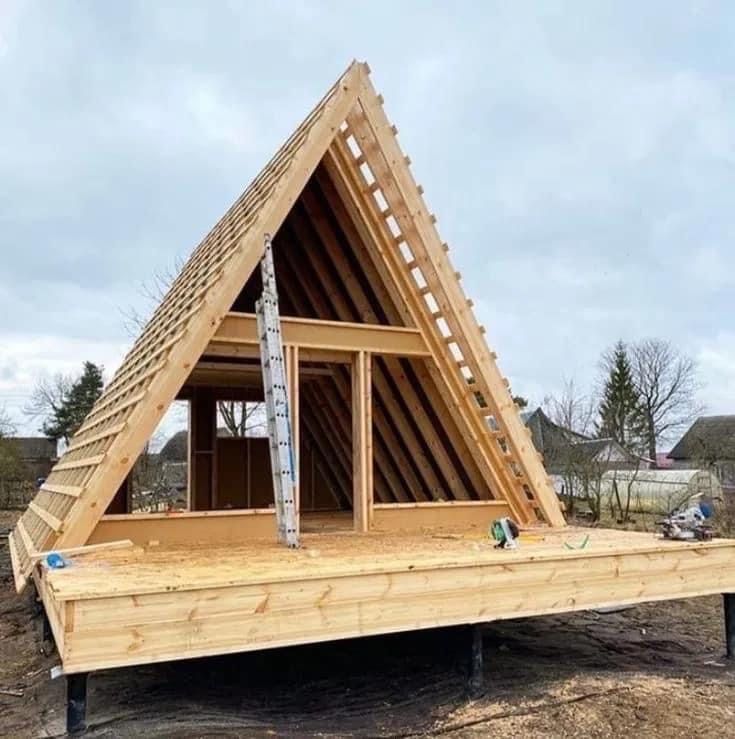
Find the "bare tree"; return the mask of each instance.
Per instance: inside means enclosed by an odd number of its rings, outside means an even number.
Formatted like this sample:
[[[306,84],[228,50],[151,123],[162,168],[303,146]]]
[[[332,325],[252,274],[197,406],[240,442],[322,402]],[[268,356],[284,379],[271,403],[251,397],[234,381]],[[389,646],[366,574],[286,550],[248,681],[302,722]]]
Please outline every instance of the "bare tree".
[[[125,329],[132,339],[136,339],[156,309],[168,292],[174,281],[183,268],[184,262],[181,257],[177,257],[172,266],[155,272],[149,280],[141,282],[138,287],[138,292],[144,301],[144,309],[139,309],[132,307],[125,309],[120,309]]]
[[[16,433],[16,428],[8,411],[5,406],[0,406],[0,439],[12,435]]]
[[[250,403],[242,401],[218,401],[217,405],[220,417],[228,431],[234,436],[247,436],[246,432],[259,426],[263,403]],[[144,298],[144,303],[151,315],[165,297],[177,276],[184,267],[184,262],[179,256],[171,267],[155,272],[150,280],[142,282],[139,287],[138,292]],[[135,308],[131,308],[122,311],[125,328],[132,338],[136,338],[146,325],[150,317]]]
[[[646,339],[630,345],[630,358],[635,385],[639,394],[643,419],[646,451],[650,459],[655,461],[658,441],[689,425],[693,419],[703,412],[703,406],[697,403],[696,394],[700,387],[697,376],[697,369],[695,361],[682,353],[668,341],[659,339]]]
[[[71,376],[58,373],[50,377],[41,377],[34,388],[28,401],[22,411],[33,418],[46,418],[58,415],[62,410],[74,381]]]
[[[231,401],[218,401],[218,411],[223,422],[228,431],[235,437],[244,437],[248,435],[247,432],[262,425],[262,410],[265,405],[261,402]]]
[[[547,415],[558,428],[553,440],[544,451],[544,461],[548,470],[553,470],[561,477],[566,495],[567,509],[570,515],[574,513],[575,505],[578,500],[587,504],[594,520],[599,520],[601,509],[601,490],[600,481],[604,468],[594,456],[590,455],[585,445],[579,443],[588,439],[593,429],[597,406],[595,395],[582,392],[572,379],[565,379],[559,396],[546,396],[543,404]]]
[[[591,394],[583,394],[575,384],[574,379],[564,379],[562,386],[562,390],[559,396],[547,396],[543,403],[546,413],[554,423],[577,434],[588,436],[593,430],[597,404],[595,397]]]
[[[0,508],[6,508],[11,507],[11,503],[15,496],[14,491],[18,485],[23,472],[23,465],[18,447],[15,441],[9,437],[16,433],[16,428],[9,413],[4,406],[0,406]]]

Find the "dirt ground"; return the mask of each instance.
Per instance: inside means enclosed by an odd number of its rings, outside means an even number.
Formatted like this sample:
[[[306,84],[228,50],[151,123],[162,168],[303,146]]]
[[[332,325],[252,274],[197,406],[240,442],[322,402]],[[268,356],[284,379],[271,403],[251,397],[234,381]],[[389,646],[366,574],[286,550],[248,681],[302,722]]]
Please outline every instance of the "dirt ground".
[[[735,670],[723,661],[723,628],[720,597],[641,606],[610,614],[586,613],[494,623],[485,629],[485,693],[476,700],[467,699],[465,670],[470,641],[466,629],[446,629],[95,673],[90,678],[88,737],[337,737],[509,737],[688,737],[735,736]],[[49,671],[59,660],[40,653],[40,619],[33,619],[30,598],[14,596],[5,539],[0,539],[0,737],[44,737],[64,735],[64,680],[49,680]],[[0,517],[0,530],[8,525]]]

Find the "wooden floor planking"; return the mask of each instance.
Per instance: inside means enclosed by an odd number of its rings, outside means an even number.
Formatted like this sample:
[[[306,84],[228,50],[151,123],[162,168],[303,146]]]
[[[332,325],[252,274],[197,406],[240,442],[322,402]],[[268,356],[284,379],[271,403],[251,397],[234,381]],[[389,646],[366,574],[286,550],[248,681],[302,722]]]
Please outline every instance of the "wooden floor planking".
[[[735,541],[725,540],[694,544],[662,541],[653,535],[597,529],[524,532],[519,550],[502,552],[478,532],[413,535],[332,533],[303,534],[304,547],[294,552],[264,539],[232,547],[156,547],[101,551],[73,558],[67,570],[44,570],[38,581],[47,607],[58,609],[64,601],[69,613],[62,657],[65,671],[70,672],[433,627],[577,610],[585,608],[695,596],[735,590]],[[585,549],[568,549],[564,543],[578,545],[589,535]]]

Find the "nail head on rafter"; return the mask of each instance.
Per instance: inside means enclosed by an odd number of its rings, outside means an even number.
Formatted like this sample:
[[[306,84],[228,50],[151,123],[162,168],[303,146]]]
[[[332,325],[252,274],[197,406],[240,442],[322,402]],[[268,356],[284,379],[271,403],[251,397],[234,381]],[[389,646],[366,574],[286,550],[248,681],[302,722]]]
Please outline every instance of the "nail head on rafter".
[[[485,334],[486,333],[486,329],[484,325],[480,325],[479,328],[481,334]]]
[[[462,276],[461,272],[457,271],[456,273],[455,271],[455,278],[459,281],[461,281],[462,277]]]
[[[449,250],[449,246],[445,241],[442,245],[442,248],[444,252],[448,252]]]
[[[474,303],[472,299],[467,299],[467,305],[470,309],[471,308],[474,306]]]
[[[390,130],[395,137],[398,133],[398,129],[396,125],[392,125]]]
[[[420,195],[422,195],[424,194],[424,190],[423,186],[419,184],[418,186],[417,184],[417,190]]]
[[[435,214],[433,213],[431,214],[430,215],[430,219],[433,224],[434,224],[437,222],[437,218]]]
[[[407,166],[410,166],[411,164],[411,160],[409,156],[407,154],[404,158],[404,161]]]
[[[384,99],[381,93],[377,95],[377,100],[378,104],[383,105],[384,103]]]
[[[494,352],[490,352],[491,359],[495,360],[497,359],[497,355],[496,352],[492,351]],[[485,328],[483,327],[480,328],[483,329],[484,329]],[[483,334],[484,332],[484,330],[483,330]]]

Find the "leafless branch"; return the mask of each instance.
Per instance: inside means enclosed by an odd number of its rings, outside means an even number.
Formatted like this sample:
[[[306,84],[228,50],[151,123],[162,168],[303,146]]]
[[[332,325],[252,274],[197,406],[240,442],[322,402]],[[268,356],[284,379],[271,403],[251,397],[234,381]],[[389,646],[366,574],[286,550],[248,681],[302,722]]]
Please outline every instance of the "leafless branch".
[[[148,322],[168,292],[176,278],[183,268],[185,262],[181,257],[177,257],[171,267],[155,272],[149,280],[141,282],[138,288],[138,293],[143,298],[144,310],[131,307],[120,309],[125,330],[132,338],[136,338]]]
[[[682,353],[669,342],[661,339],[646,339],[631,345],[630,349],[632,370],[643,408],[647,427],[647,452],[650,458],[655,459],[657,443],[688,426],[705,408],[697,401],[697,394],[701,386],[697,376],[697,369],[695,361]]]
[[[593,428],[597,404],[595,395],[582,393],[575,384],[574,379],[564,379],[560,395],[556,396],[551,395],[546,397],[543,402],[544,409],[551,420],[559,426],[585,436],[590,435]]]
[[[227,429],[233,436],[242,437],[246,436],[248,431],[260,425],[260,419],[262,412],[263,404],[256,402],[234,401],[218,401],[218,410],[221,418]]]
[[[14,435],[16,432],[16,427],[10,415],[5,406],[0,406],[0,438]]]
[[[67,397],[73,383],[72,377],[58,373],[52,376],[40,378],[33,390],[28,402],[24,406],[23,411],[32,418],[45,417],[58,413],[62,407],[65,398]]]

